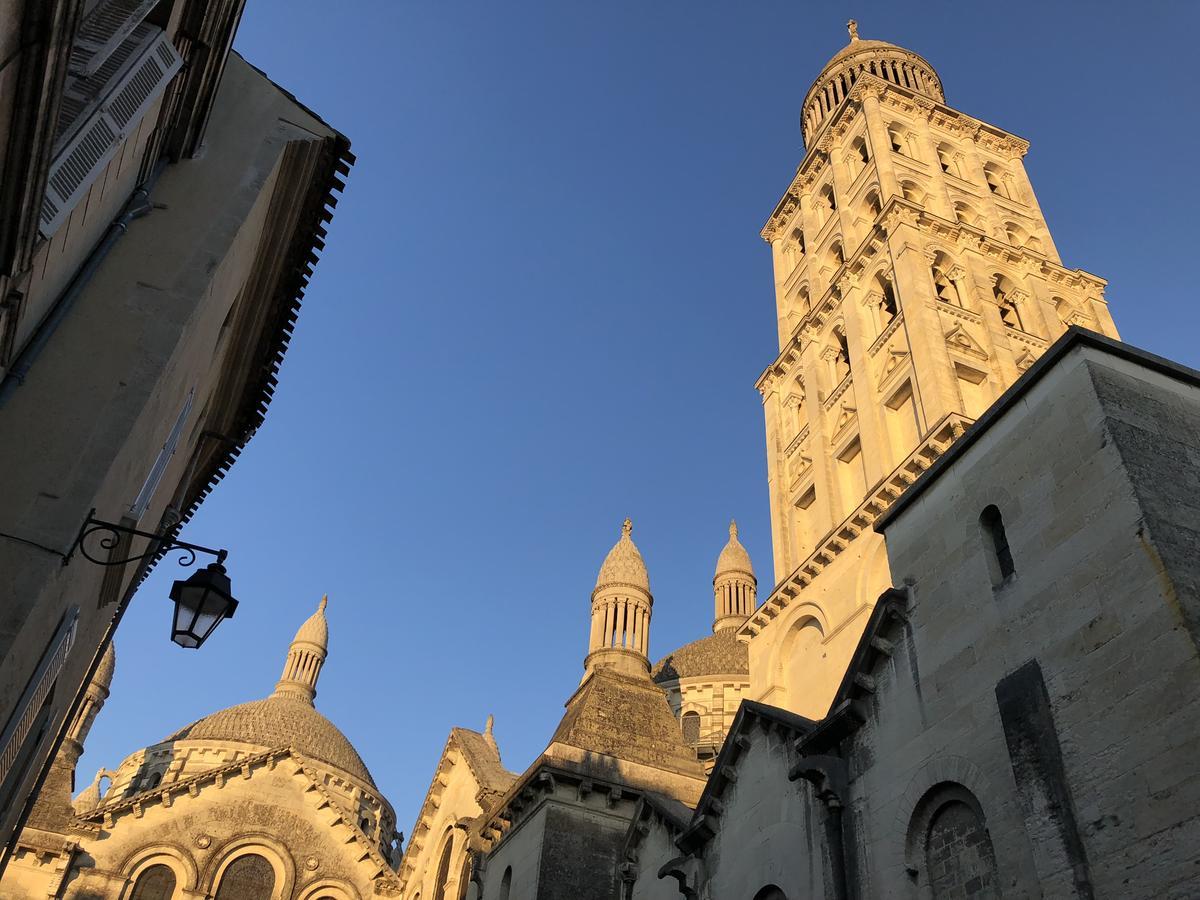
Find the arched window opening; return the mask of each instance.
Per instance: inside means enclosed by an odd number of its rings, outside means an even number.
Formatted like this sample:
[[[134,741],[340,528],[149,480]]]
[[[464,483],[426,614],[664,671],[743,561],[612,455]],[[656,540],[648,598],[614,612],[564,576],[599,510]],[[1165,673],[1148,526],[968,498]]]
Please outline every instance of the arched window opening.
[[[510,896],[512,877],[512,870],[510,866],[505,869],[502,877],[498,896],[498,900],[510,900]]]
[[[943,172],[951,175],[958,176],[959,172],[953,149],[946,145],[941,143],[936,149],[939,164]]]
[[[993,504],[986,507],[981,514],[980,523],[984,536],[990,573],[993,586],[999,587],[1015,574],[1015,567],[1001,514],[997,506]]]
[[[963,305],[960,293],[956,284],[949,276],[950,266],[942,253],[938,255],[932,267],[932,274],[937,300],[957,306],[962,307]]]
[[[791,237],[800,254],[804,254],[806,251],[806,246],[803,231],[799,228],[794,228],[791,233]]]
[[[142,871],[136,880],[129,900],[173,900],[176,884],[176,877],[174,871],[168,866],[161,864],[155,864]]]
[[[989,163],[984,168],[985,179],[989,189],[992,193],[1005,198],[1009,198],[1009,194],[1006,186],[1004,182],[1004,174],[1000,168],[994,164]]]
[[[865,199],[866,208],[872,221],[880,215],[882,208],[881,200],[877,191],[871,191]]]
[[[898,154],[907,155],[906,148],[905,134],[902,128],[897,125],[890,125],[887,130],[892,151]]]
[[[683,738],[686,743],[693,746],[699,743],[700,733],[700,717],[698,713],[694,711],[690,711],[683,714],[681,721],[681,726]]]
[[[453,829],[448,829],[445,835],[443,850],[440,857],[437,870],[434,889],[432,895],[432,900],[455,900],[447,894],[447,884],[449,877],[453,845]]]
[[[802,315],[807,315],[811,307],[810,295],[807,286],[805,286],[800,289],[798,296],[798,304]]]
[[[273,866],[266,858],[257,854],[247,854],[236,859],[227,866],[221,878],[214,900],[262,900],[273,895],[275,888],[275,874]]]
[[[787,897],[781,889],[774,885],[768,885],[757,892],[754,896],[754,900],[787,900]]]
[[[833,332],[833,345],[834,349],[833,360],[833,377],[835,386],[841,383],[851,372],[850,357],[847,340],[844,331],[840,328],[836,328]]]
[[[902,195],[905,200],[917,205],[923,205],[926,197],[917,184],[911,181],[904,181],[900,186]]]
[[[891,281],[881,276],[876,278],[881,296],[879,303],[880,322],[881,330],[891,323],[898,313],[898,306],[895,291]]]
[[[149,775],[148,781],[146,787],[147,790],[155,788],[161,783],[162,777],[162,771],[155,771]]]
[[[834,191],[832,185],[826,185],[820,193],[820,199],[823,210],[823,218],[827,218],[831,214],[837,210],[837,205]]]
[[[996,280],[993,290],[994,295],[1004,326],[1022,331],[1026,331],[1016,300],[1016,290],[1010,281],[1003,276],[999,276]]]
[[[841,240],[835,242],[831,245],[830,252],[830,257],[832,262],[835,267],[839,267],[845,264],[845,257]]]
[[[959,223],[977,228],[980,227],[980,216],[969,205],[963,202],[955,202],[954,207],[955,217]]]

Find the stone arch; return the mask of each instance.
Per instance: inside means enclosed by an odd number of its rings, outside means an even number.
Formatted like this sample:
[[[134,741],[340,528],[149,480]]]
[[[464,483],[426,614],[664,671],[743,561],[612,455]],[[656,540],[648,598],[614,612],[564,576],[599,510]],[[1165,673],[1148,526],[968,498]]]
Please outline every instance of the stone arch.
[[[788,709],[797,710],[803,685],[798,679],[797,669],[801,667],[803,660],[811,654],[820,652],[828,632],[828,624],[823,612],[812,604],[802,604],[789,618],[785,625],[781,639],[777,640],[770,670],[774,682],[782,688]]]
[[[192,891],[196,890],[199,876],[198,868],[191,854],[180,845],[168,843],[161,843],[142,848],[132,853],[118,869],[127,878],[127,885],[119,896],[123,899],[131,896],[138,876],[154,865],[165,865],[175,873],[176,881],[176,891],[185,890]]]
[[[991,809],[998,805],[993,801],[999,796],[983,771],[969,759],[961,756],[948,755],[936,757],[914,773],[904,793],[897,802],[894,823],[891,830],[892,842],[889,853],[890,865],[897,872],[909,869],[908,846],[909,829],[917,804],[937,785],[945,783],[959,784]]]
[[[324,878],[300,888],[295,900],[350,900],[361,900],[361,895],[351,884],[343,880],[334,878]]]
[[[292,896],[295,884],[295,864],[286,846],[275,838],[265,834],[256,832],[236,836],[221,846],[206,866],[202,880],[203,888],[211,895],[215,895],[220,885],[223,874],[233,862],[242,857],[254,854],[264,857],[271,865],[275,875],[274,891],[270,897],[261,900],[282,900]]]
[[[905,832],[905,864],[909,876],[915,879],[920,895],[935,899],[964,896],[999,899],[999,873],[994,848],[983,809],[975,795],[958,782],[946,781],[933,785],[916,804]]]
[[[880,537],[875,543],[874,547],[867,551],[859,568],[856,580],[855,596],[860,606],[874,606],[881,594],[892,585],[892,578],[884,540]]]

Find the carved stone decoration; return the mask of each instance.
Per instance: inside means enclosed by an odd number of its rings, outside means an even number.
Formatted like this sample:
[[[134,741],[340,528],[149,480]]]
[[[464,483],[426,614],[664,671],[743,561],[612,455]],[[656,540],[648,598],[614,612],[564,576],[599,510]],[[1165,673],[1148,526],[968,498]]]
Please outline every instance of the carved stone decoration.
[[[969,334],[959,323],[944,335],[948,348],[984,361],[989,358],[987,353]]]
[[[212,841],[211,837],[206,834],[201,834],[196,836],[194,842],[197,847],[201,849],[206,849],[211,846]]]

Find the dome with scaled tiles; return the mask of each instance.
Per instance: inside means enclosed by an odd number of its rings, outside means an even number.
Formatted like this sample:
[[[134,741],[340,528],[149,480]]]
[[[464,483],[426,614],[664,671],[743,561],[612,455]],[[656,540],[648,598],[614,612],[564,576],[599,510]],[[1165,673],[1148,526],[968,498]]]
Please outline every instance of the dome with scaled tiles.
[[[374,782],[367,768],[348,738],[311,704],[296,697],[277,695],[227,708],[200,719],[169,736],[165,742],[196,741],[248,745],[263,749],[291,747],[301,754],[334,767],[372,786]]]
[[[597,578],[596,589],[621,584],[636,586],[649,594],[650,590],[648,572],[642,556],[631,538],[632,525],[631,520],[627,518],[623,525],[620,538],[607,555],[601,567]]]
[[[692,642],[668,654],[655,664],[651,673],[653,680],[660,683],[686,678],[725,675],[749,675],[748,646],[737,640],[735,628],[726,628],[708,636]]]

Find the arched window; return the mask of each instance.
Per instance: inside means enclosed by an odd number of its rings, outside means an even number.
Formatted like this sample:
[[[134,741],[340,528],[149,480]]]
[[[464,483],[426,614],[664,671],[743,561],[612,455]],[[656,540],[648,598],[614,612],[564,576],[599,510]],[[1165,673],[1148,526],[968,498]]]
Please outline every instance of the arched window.
[[[907,155],[907,151],[906,134],[903,128],[898,125],[890,125],[887,130],[892,151],[898,154]]]
[[[1026,331],[1016,300],[1016,290],[1009,279],[1003,276],[998,276],[994,285],[993,292],[1004,326],[1022,331]]]
[[[456,900],[466,900],[468,889],[470,885],[471,869],[471,857],[469,853],[465,853],[460,867]]]
[[[690,711],[683,714],[681,721],[682,732],[684,741],[690,745],[698,744],[700,736],[700,717],[698,713],[694,711]]]
[[[795,244],[800,254],[804,254],[806,250],[804,235],[802,229],[798,228],[794,228],[791,234],[791,237]]]
[[[995,163],[990,163],[984,166],[984,175],[989,189],[992,193],[1002,197],[1009,198],[1009,193],[1004,181],[1004,173]]]
[[[174,871],[168,866],[161,864],[155,864],[142,871],[136,880],[129,900],[172,900],[176,885],[176,877]]]
[[[888,326],[898,313],[898,306],[894,288],[890,280],[881,275],[876,278],[881,297],[879,304],[880,320],[881,329]]]
[[[512,877],[512,872],[511,865],[504,870],[501,882],[498,896],[498,900],[510,900],[510,896]]]
[[[809,290],[807,286],[801,286],[798,296],[798,305],[802,315],[807,315],[811,308],[811,304]]]
[[[980,215],[966,203],[960,201],[954,203],[954,210],[957,221],[962,224],[977,228],[980,227]]]
[[[453,844],[453,830],[448,828],[445,836],[443,850],[439,860],[435,882],[435,886],[432,895],[432,900],[455,900],[446,894],[446,888],[449,877]]]
[[[162,771],[157,771],[150,774],[146,787],[147,790],[153,789],[161,783],[162,777]]]
[[[1028,245],[1030,240],[1030,235],[1023,227],[1014,222],[1005,222],[1005,228],[1006,234],[1011,244],[1016,247],[1024,247]]]
[[[862,136],[855,140],[851,146],[852,153],[858,160],[863,168],[870,163],[870,154],[865,140]]]
[[[821,212],[821,218],[823,222],[827,220],[829,216],[837,210],[837,205],[834,191],[832,185],[826,185],[820,192],[819,197]]]
[[[984,900],[999,897],[999,877],[995,854],[982,809],[973,794],[960,784],[946,782],[935,786],[925,796],[914,811],[906,841],[907,863],[925,884],[921,895],[930,895],[937,900],[967,896]]]
[[[923,205],[925,200],[925,194],[915,182],[909,181],[905,181],[900,184],[901,193],[904,199],[912,203],[919,205]]]
[[[236,859],[225,868],[214,900],[264,900],[271,897],[275,889],[275,872],[270,862],[259,854],[247,854]]]
[[[754,900],[788,900],[785,894],[781,889],[774,885],[768,885],[757,892],[754,896]]]
[[[931,269],[936,296],[939,301],[949,303],[960,307],[964,306],[957,286],[949,276],[949,272],[952,267],[944,254],[939,253],[935,259]]]
[[[997,506],[993,504],[986,507],[980,515],[980,524],[984,538],[986,554],[993,586],[1001,586],[1016,572],[1001,514]]]
[[[845,257],[842,242],[839,240],[833,242],[830,248],[830,257],[832,265],[836,268],[842,266],[845,262]]]
[[[834,329],[832,337],[834,350],[833,359],[833,382],[835,386],[841,383],[850,373],[850,359],[847,340],[844,332],[840,327]]]
[[[867,194],[865,201],[865,207],[872,221],[879,216],[882,206],[878,191],[873,190]]]
[[[939,144],[936,149],[939,165],[943,172],[955,176],[959,176],[959,172],[954,149],[945,144]]]

